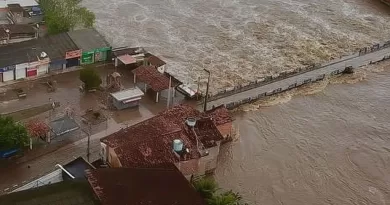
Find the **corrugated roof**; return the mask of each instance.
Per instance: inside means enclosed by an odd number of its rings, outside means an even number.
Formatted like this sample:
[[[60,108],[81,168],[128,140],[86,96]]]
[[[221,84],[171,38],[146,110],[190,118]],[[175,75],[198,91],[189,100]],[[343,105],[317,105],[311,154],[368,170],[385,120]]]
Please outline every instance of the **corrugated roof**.
[[[111,96],[115,98],[116,100],[121,101],[128,99],[135,98],[137,98],[142,96],[145,94],[137,87],[133,87],[135,88],[131,88],[117,92],[113,93],[111,93]]]
[[[0,205],[14,205],[18,204],[39,205],[47,204],[54,205],[95,205],[99,204],[94,195],[93,191],[88,182],[84,179],[79,181],[80,180],[65,181],[32,189],[12,193],[0,196]]]
[[[207,148],[214,146],[216,142],[224,139],[212,120],[189,105],[177,105],[149,119],[119,131],[100,140],[105,143],[110,147],[114,149],[120,160],[121,164],[125,167],[145,167],[157,164],[166,163],[173,163],[179,161],[177,157],[173,152],[172,143],[174,139],[181,139],[184,143],[185,147],[189,148],[190,152],[182,157],[186,159],[194,159],[200,157],[197,147],[196,138]],[[185,124],[186,119],[190,117],[194,117],[198,119],[194,130],[196,134]]]
[[[107,42],[102,35],[101,35],[94,29],[80,29],[82,30],[78,30],[67,32],[70,37],[79,48],[83,50],[83,52],[93,51],[94,50],[100,48],[110,47],[110,46]]]
[[[158,92],[169,88],[169,79],[170,78],[165,75],[160,73],[155,67],[151,66],[140,66],[132,71],[136,76],[137,80],[138,80],[145,83],[150,86],[153,91]]]
[[[9,30],[10,34],[34,34],[36,33],[36,29],[32,26],[31,25],[15,24],[3,24],[5,25],[0,25],[0,28],[3,30]]]
[[[0,68],[17,64],[37,61],[37,56],[39,56],[41,52],[47,53],[49,57],[52,61],[57,60],[61,60],[65,58],[65,53],[68,51],[78,50],[78,48],[66,33],[62,33],[37,39],[11,44],[1,47],[0,52]]]
[[[163,168],[150,168],[146,169],[134,168],[111,168],[92,170],[87,171],[88,180],[93,188],[95,193],[100,200],[102,205],[118,205],[122,204],[141,205],[206,205],[205,201],[201,197],[175,166],[171,164],[169,167],[165,164]]]

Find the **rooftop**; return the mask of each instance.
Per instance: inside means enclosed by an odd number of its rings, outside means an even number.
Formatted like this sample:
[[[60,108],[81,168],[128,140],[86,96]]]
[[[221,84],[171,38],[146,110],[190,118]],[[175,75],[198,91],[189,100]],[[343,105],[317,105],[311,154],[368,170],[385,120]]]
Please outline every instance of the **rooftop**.
[[[184,160],[199,158],[200,154],[197,147],[197,143],[196,139],[199,139],[199,147],[203,146],[207,148],[215,146],[217,141],[221,141],[223,138],[211,118],[188,105],[177,105],[149,119],[127,128],[119,131],[100,140],[105,143],[110,147],[114,149],[123,167],[148,167],[152,165],[164,163],[172,163]],[[189,153],[179,157],[173,153],[172,143],[174,139],[181,139],[185,147],[189,149]],[[188,117],[198,118],[193,131],[188,127],[185,122]]]
[[[129,55],[135,55],[144,53],[144,49],[141,47],[136,47],[132,48],[118,48],[112,51],[113,55],[117,57],[119,56],[128,54]]]
[[[138,79],[141,81],[149,85],[153,91],[158,92],[169,88],[169,78],[165,75],[160,73],[157,69],[152,66],[141,66],[131,71],[136,75],[137,81]]]
[[[82,30],[77,30],[68,32],[68,34],[77,46],[85,52],[92,51],[99,48],[103,48],[110,47],[110,46],[103,36],[102,36],[94,29],[80,29]]]
[[[38,1],[32,0],[1,0],[0,3],[0,8],[7,8],[8,6],[8,4],[18,4],[22,7],[29,7],[36,6],[40,5],[36,2]]]
[[[148,59],[148,62],[152,65],[158,67],[162,66],[166,64],[166,62],[165,62],[156,56],[150,54],[147,59]]]
[[[51,60],[64,59],[67,51],[75,50],[79,49],[77,47],[69,37],[66,33],[62,33],[37,39],[11,44],[1,47],[0,52],[0,68],[2,67],[14,65],[22,63],[32,62],[37,61],[37,56],[39,56],[41,52],[46,52]]]
[[[137,98],[142,96],[145,94],[137,87],[133,87],[135,88],[131,88],[117,92],[113,93],[111,93],[111,96],[115,98],[116,100],[121,101],[132,98]]]
[[[6,195],[0,196],[0,205],[17,205],[21,204],[36,205],[95,205],[99,204],[95,198],[94,194],[90,186],[86,180],[74,180],[70,181],[65,181],[32,189],[11,193]]]
[[[134,168],[110,168],[93,170],[89,170],[87,173],[88,180],[93,188],[95,193],[100,200],[102,205],[118,205],[122,204],[141,205],[204,205],[206,204],[199,194],[195,190],[175,166],[172,164],[163,168],[150,168],[146,169]]]
[[[30,25],[16,24],[3,24],[1,25],[0,26],[0,30],[4,30],[4,31],[8,29],[10,34],[12,35],[13,34],[35,34],[36,32],[36,28]]]
[[[216,126],[218,126],[223,124],[228,123],[233,121],[233,119],[230,114],[230,112],[226,109],[227,108],[223,105],[216,107],[210,110],[206,111],[206,115],[210,116],[214,122]]]
[[[79,157],[74,160],[63,166],[64,170],[65,169],[73,176],[77,179],[84,179],[85,177],[85,171],[89,169],[94,169],[94,168],[91,164],[86,161],[81,157]],[[63,174],[63,178],[66,179],[71,179],[67,174]]]
[[[10,66],[22,63],[33,62],[38,60],[38,56],[40,56],[41,52],[45,51],[46,52],[39,43],[38,39],[33,39],[35,40],[31,40],[18,43],[11,44],[4,46],[1,47],[0,52],[0,68],[8,66]]]

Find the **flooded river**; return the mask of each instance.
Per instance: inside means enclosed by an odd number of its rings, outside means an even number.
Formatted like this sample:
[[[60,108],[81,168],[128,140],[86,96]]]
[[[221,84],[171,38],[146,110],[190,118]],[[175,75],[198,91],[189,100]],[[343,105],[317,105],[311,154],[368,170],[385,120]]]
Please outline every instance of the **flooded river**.
[[[184,82],[195,82],[199,76],[204,80],[206,75],[202,68],[208,68],[212,73],[211,92],[227,87],[240,84],[255,80],[266,74],[303,67],[309,64],[323,62],[353,52],[362,47],[390,39],[390,9],[378,0],[207,0],[83,0],[83,4],[96,14],[96,28],[115,46],[141,46],[161,57],[168,62],[168,70]]]
[[[240,191],[253,204],[284,204],[293,205],[312,204],[390,204],[390,110],[389,106],[390,96],[390,68],[380,73],[359,73],[357,78],[332,79],[330,84],[323,90],[325,82],[276,97],[270,100],[241,108],[246,111],[236,112],[236,122],[241,136],[240,140],[225,148],[216,175],[218,181],[222,187]],[[363,78],[360,82],[352,84],[345,84],[345,82],[354,82]]]
[[[312,63],[323,62],[355,51],[359,48],[390,39],[390,10],[378,0],[175,0],[83,0],[83,4],[96,14],[96,28],[115,46],[142,46],[168,61],[168,70],[184,82],[194,82],[200,77],[204,78],[203,68],[211,69],[212,77],[211,87],[212,91],[254,80],[266,74],[302,67]],[[280,204],[296,205],[309,204],[390,204],[390,112],[388,108],[390,97],[390,70],[381,73],[367,74],[367,79],[355,84],[333,84],[324,89],[322,83],[312,90],[297,91],[312,95],[287,94],[264,103],[271,106],[252,105],[244,107],[244,112],[237,113],[236,120],[241,136],[240,141],[225,149],[216,176],[222,187],[241,192],[251,204],[275,205]]]

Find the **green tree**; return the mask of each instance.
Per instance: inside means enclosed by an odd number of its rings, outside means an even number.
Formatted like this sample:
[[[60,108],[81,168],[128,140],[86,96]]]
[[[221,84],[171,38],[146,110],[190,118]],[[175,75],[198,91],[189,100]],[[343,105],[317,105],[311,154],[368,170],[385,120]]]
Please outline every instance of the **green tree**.
[[[214,179],[213,179],[209,177],[205,177],[194,181],[192,183],[196,191],[206,200],[208,205],[246,205],[248,204],[242,202],[242,198],[241,195],[232,191],[228,191],[221,193],[217,193],[219,189],[217,184]]]
[[[55,34],[65,32],[72,30],[76,27],[84,27],[88,28],[92,27],[95,20],[95,15],[90,11],[84,7],[80,6],[80,0],[40,0],[39,2],[41,7],[45,13],[45,21],[47,25],[49,34]]]
[[[204,178],[197,180],[196,179],[193,183],[193,185],[196,191],[201,194],[202,197],[206,199],[211,199],[218,189],[218,186],[216,182],[211,178],[210,178],[206,177],[208,178]]]
[[[22,125],[16,122],[10,117],[6,117],[0,116],[0,149],[21,148],[27,144],[28,144],[29,140],[28,134],[26,128]]]
[[[80,80],[84,83],[85,87],[86,90],[95,89],[99,87],[102,82],[102,81],[99,75],[94,69],[90,67],[86,67],[80,71]]]
[[[244,203],[242,203],[242,197],[237,193],[235,193],[231,191],[228,191],[218,195],[214,195],[212,198],[207,200],[208,204],[209,205],[244,205]]]

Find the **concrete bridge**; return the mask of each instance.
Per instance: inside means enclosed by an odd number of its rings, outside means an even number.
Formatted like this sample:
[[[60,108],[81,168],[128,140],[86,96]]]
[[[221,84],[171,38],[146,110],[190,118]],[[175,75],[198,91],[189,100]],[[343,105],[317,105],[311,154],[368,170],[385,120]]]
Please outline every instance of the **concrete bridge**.
[[[249,89],[250,90],[244,89],[227,93],[221,97],[214,97],[210,99],[207,105],[207,109],[210,109],[214,106],[225,105],[229,110],[243,104],[252,102],[261,98],[267,96],[282,92],[299,86],[305,84],[321,80],[326,76],[340,73],[344,71],[346,67],[350,66],[357,68],[367,65],[371,63],[378,62],[389,58],[390,54],[390,49],[389,42],[382,45],[377,44],[368,49],[373,49],[367,53],[367,48],[361,50],[359,53],[329,62],[316,69],[310,71],[297,74],[296,75],[278,80]],[[363,51],[366,54],[362,54]]]

